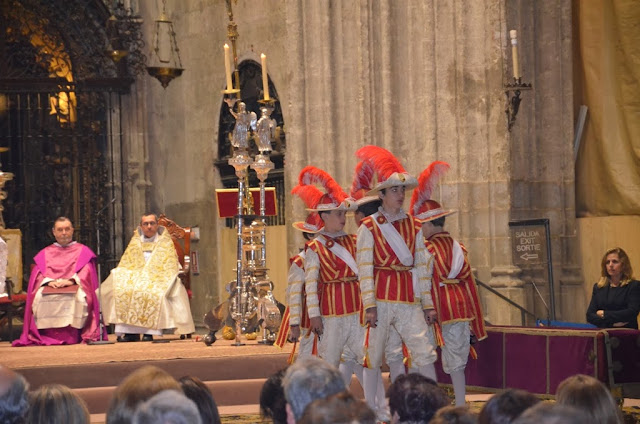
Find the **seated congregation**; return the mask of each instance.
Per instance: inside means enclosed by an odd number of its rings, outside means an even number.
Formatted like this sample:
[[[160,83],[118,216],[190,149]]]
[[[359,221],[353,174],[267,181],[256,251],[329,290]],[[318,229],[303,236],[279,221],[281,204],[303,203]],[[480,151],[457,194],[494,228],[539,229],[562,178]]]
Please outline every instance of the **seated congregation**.
[[[593,424],[600,423],[623,424],[623,415],[613,396],[603,384],[590,376],[578,375],[567,378],[558,387],[555,401],[544,401],[523,390],[509,389],[493,395],[478,412],[467,405],[455,406],[444,390],[428,377],[416,373],[399,376],[389,387],[386,396],[392,424],[433,424],[527,424],[540,423]],[[282,424],[315,424],[344,423],[377,424],[376,414],[364,401],[354,396],[346,387],[340,371],[330,364],[316,357],[305,357],[270,377],[263,386],[259,399],[261,415],[255,422]],[[106,415],[106,424],[184,423],[188,424],[232,422],[239,417],[221,418],[213,396],[205,384],[196,377],[186,376],[177,380],[160,368],[152,366],[142,366],[125,378],[114,391]],[[85,424],[90,422],[90,416],[85,403],[74,391],[62,385],[46,384],[29,393],[29,383],[20,374],[0,365],[0,422],[47,424]]]

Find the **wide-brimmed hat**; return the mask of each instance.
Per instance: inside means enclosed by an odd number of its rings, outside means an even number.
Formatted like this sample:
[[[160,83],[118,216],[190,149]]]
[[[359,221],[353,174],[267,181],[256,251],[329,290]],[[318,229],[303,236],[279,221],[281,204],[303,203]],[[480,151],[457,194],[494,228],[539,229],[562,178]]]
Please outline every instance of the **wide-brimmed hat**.
[[[436,183],[440,178],[450,167],[448,163],[441,161],[433,161],[426,169],[422,171],[418,178],[418,186],[412,195],[410,207],[410,213],[417,219],[422,222],[431,221],[441,217],[453,214],[455,211],[443,209],[441,205],[436,201],[431,199]]]
[[[353,200],[349,198],[337,182],[325,171],[313,166],[306,166],[300,173],[298,186],[293,189],[292,192],[297,191],[303,192],[310,189],[304,187],[316,187],[312,184],[321,184],[325,192],[318,190],[322,195],[318,198],[315,194],[307,203],[307,211],[318,212],[336,210],[341,210],[350,211],[354,210],[358,207]]]
[[[380,201],[380,199],[378,195],[368,196],[366,195],[367,191],[363,190],[358,191],[360,192],[352,193],[351,196],[357,207],[359,207],[374,201]]]
[[[401,163],[392,153],[385,149],[378,146],[369,145],[361,148],[356,152],[357,157],[371,167],[377,177],[377,181],[365,195],[370,196],[377,195],[380,190],[397,186],[402,186],[408,189],[415,188],[418,184],[417,179],[405,171]]]
[[[456,213],[456,210],[447,210],[442,207],[437,201],[433,200],[427,200],[422,204],[417,213],[414,212],[413,216],[420,222],[427,222]]]
[[[317,212],[311,212],[304,221],[297,221],[292,223],[292,226],[296,229],[303,232],[315,234],[322,230],[324,223],[320,217]]]

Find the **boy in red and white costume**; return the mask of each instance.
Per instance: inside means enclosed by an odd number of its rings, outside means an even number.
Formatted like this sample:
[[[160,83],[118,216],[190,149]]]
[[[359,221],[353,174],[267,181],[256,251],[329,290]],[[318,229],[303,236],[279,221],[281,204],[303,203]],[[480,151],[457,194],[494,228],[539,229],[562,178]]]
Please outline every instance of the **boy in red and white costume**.
[[[436,380],[435,368],[436,352],[427,335],[429,329],[426,320],[433,308],[431,297],[431,269],[430,258],[423,243],[419,222],[407,215],[403,209],[405,190],[413,188],[417,185],[417,180],[406,172],[398,160],[387,150],[374,146],[365,146],[356,153],[360,160],[367,161],[378,175],[378,182],[367,195],[378,194],[382,202],[378,212],[364,219],[357,232],[357,258],[365,320],[369,326],[368,335],[367,361],[364,375],[365,397],[373,399],[377,388],[377,371],[380,367],[390,327],[396,330],[407,347],[412,359],[412,364],[421,374]]]
[[[291,264],[288,275],[288,283],[286,297],[289,310],[289,335],[291,340],[299,342],[298,358],[312,355],[313,342],[315,336],[309,330],[310,325],[306,305],[306,294],[304,288],[304,284],[305,272],[304,263],[306,255],[307,243],[304,248],[290,260]],[[299,221],[292,223],[293,227],[302,232],[307,242],[312,240],[322,227],[322,222],[317,213],[310,213],[305,221]]]
[[[413,194],[410,209],[415,218],[422,222],[422,229],[427,249],[434,259],[431,291],[436,310],[431,316],[441,327],[443,343],[441,347],[443,370],[451,376],[457,406],[464,405],[466,388],[464,372],[470,352],[471,328],[478,341],[486,338],[483,315],[475,281],[468,261],[466,249],[443,229],[445,217],[456,212],[443,209],[439,203],[430,199],[435,177],[442,172],[437,170],[439,164],[449,165],[440,162],[434,162],[419,177],[419,187]],[[429,333],[431,342],[435,343],[433,333]]]
[[[373,169],[365,162],[360,162],[356,167],[353,181],[350,193],[351,197],[356,201],[357,208],[354,214],[354,218],[358,227],[360,226],[364,218],[377,212],[381,205],[381,201],[378,195],[367,196],[373,182]],[[399,335],[395,329],[391,326],[385,348],[385,356],[386,362],[390,369],[390,379],[392,383],[400,375],[405,374],[405,360],[410,360],[410,358],[405,358],[402,341]],[[380,380],[377,396],[385,397],[384,386]]]
[[[364,331],[360,322],[361,306],[360,292],[355,259],[355,236],[346,234],[343,230],[346,220],[346,212],[355,209],[355,205],[351,203],[346,194],[329,174],[313,166],[307,166],[300,172],[299,185],[303,186],[318,183],[322,184],[326,192],[309,210],[318,213],[324,225],[314,240],[307,244],[305,263],[305,287],[311,331],[319,335],[318,353],[321,358],[338,368],[343,350],[346,345],[361,363],[363,356],[363,341]]]

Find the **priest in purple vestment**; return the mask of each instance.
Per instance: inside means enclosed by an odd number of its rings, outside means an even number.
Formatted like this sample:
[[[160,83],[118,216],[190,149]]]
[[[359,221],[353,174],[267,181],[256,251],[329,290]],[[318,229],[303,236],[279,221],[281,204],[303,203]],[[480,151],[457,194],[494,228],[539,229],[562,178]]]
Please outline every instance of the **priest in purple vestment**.
[[[65,217],[60,217],[54,223],[53,232],[56,242],[40,251],[34,258],[35,265],[32,271],[29,281],[23,331],[20,339],[13,342],[13,346],[74,344],[91,342],[99,339],[99,305],[96,291],[98,284],[96,269],[96,256],[90,248],[72,240],[74,230],[71,221]]]

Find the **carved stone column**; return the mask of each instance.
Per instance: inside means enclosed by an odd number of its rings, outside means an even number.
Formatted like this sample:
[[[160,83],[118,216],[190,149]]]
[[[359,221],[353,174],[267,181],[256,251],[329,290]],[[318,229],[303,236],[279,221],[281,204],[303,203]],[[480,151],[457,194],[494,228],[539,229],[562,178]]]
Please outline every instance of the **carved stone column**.
[[[149,189],[152,185],[149,176],[148,140],[149,134],[146,130],[149,125],[146,114],[147,108],[146,100],[148,82],[154,82],[144,76],[140,76],[132,87],[131,94],[122,98],[123,117],[122,128],[123,143],[122,158],[124,166],[123,175],[117,179],[117,183],[124,182],[123,195],[127,200],[127,207],[124,213],[124,226],[122,230],[127,241],[139,222],[140,216],[149,209]]]
[[[504,1],[507,29],[518,29],[519,50],[523,81],[533,83],[533,91],[524,93],[517,120],[509,137],[511,149],[511,170],[510,177],[512,192],[511,219],[548,218],[550,222],[551,245],[556,305],[556,315],[558,319],[584,321],[584,315],[576,312],[582,309],[583,298],[576,257],[578,246],[576,238],[573,138],[574,115],[573,106],[572,45],[571,1],[541,2],[532,0]],[[531,279],[539,283],[541,291],[548,298],[547,273],[534,269],[523,271],[522,279],[526,281]],[[510,58],[510,51],[504,55]]]

